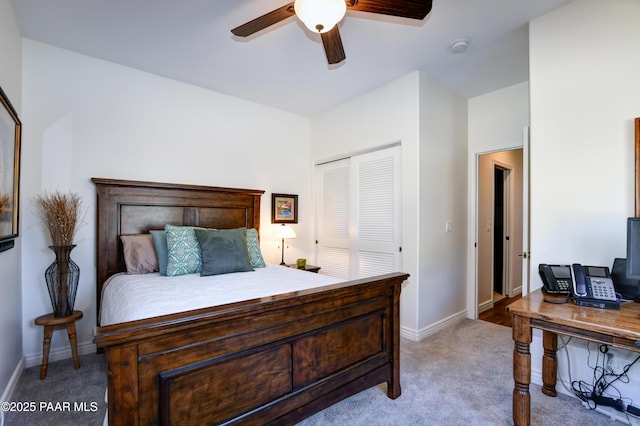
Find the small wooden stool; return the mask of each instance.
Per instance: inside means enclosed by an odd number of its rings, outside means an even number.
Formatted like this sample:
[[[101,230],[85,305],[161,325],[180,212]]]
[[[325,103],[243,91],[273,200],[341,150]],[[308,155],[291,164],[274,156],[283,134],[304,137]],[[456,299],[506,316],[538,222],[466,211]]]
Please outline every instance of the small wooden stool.
[[[78,355],[75,322],[83,317],[83,311],[74,311],[70,316],[62,317],[55,317],[53,313],[41,316],[35,320],[35,324],[44,326],[43,355],[40,373],[40,379],[43,380],[46,376],[48,365],[48,359],[52,335],[54,330],[66,328],[68,334],[72,352],[75,369],[79,369],[80,365]]]

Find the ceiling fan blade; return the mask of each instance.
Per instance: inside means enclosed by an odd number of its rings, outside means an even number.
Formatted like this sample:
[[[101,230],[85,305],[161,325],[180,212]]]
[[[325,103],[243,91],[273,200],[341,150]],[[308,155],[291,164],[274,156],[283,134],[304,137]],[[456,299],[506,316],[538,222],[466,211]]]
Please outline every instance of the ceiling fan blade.
[[[323,44],[327,59],[329,64],[336,64],[346,59],[346,57],[341,39],[339,30],[337,24],[334,28],[327,32],[321,34]]]
[[[428,15],[432,8],[432,0],[347,0],[347,6],[349,10],[360,11],[407,18],[422,20]]]
[[[250,21],[231,30],[234,35],[241,37],[246,37],[277,23],[287,18],[295,15],[294,7],[294,3],[292,2]]]

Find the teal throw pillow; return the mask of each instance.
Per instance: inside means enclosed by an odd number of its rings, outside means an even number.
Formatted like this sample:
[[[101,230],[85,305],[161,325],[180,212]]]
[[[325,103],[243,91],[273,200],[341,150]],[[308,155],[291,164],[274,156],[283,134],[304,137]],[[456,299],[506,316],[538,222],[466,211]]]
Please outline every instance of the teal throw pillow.
[[[246,230],[247,248],[251,265],[254,268],[258,268],[267,267],[262,256],[259,243],[258,233],[255,228],[251,228]]]
[[[195,229],[195,234],[199,243],[201,251],[202,265],[201,276],[215,275],[236,272],[240,272],[253,271],[248,255],[246,237],[246,228],[237,228],[235,229],[221,230]]]
[[[168,258],[167,239],[166,234],[164,230],[149,230],[152,237],[153,243],[158,259],[159,267],[159,271],[161,275],[166,275]]]
[[[167,242],[167,249],[168,251],[166,276],[175,276],[201,272],[202,268],[202,263],[199,243],[196,237],[195,229],[203,229],[190,226],[182,226],[166,225],[165,230]]]

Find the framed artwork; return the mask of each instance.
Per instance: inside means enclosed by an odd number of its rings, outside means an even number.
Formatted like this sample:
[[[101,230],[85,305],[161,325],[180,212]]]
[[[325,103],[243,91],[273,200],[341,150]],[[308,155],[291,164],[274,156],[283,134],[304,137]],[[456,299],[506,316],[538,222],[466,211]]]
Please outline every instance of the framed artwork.
[[[18,235],[20,158],[21,130],[21,123],[17,114],[4,91],[0,87],[0,252],[13,247],[15,239]]]
[[[272,210],[271,215],[272,223],[298,223],[298,196],[289,194],[278,194],[272,193]]]

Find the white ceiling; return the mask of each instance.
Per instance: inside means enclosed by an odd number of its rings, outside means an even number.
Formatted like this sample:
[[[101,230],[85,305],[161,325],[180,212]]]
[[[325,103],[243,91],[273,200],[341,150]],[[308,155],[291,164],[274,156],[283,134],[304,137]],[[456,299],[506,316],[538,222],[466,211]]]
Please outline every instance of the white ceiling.
[[[468,98],[528,80],[528,21],[570,2],[566,0],[434,0],[431,12],[423,22],[350,11],[339,26],[347,59],[339,65],[328,66],[319,36],[311,33],[294,16],[245,40],[235,38],[229,30],[285,4],[284,0],[11,0],[23,36],[32,39],[102,59],[306,116],[312,116],[416,70],[421,70],[436,81]],[[470,40],[469,50],[461,54],[452,54],[447,47],[460,37]]]

